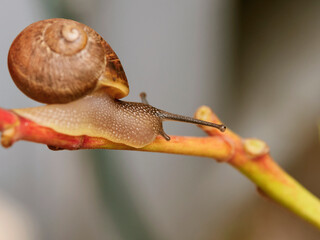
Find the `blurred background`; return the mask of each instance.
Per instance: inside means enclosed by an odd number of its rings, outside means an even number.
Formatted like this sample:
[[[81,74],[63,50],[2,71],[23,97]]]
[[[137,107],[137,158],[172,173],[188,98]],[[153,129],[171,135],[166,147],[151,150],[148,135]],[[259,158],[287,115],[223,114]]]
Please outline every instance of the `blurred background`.
[[[131,90],[126,100],[139,101],[139,93],[146,90],[150,104],[168,111],[191,116],[200,105],[210,105],[227,126],[244,137],[256,137],[265,140],[270,146],[272,155],[281,166],[320,198],[320,152],[317,125],[320,114],[320,1],[302,1],[168,0],[159,1],[141,0],[91,0],[42,1],[38,0],[2,0],[0,11],[0,27],[2,32],[0,40],[0,106],[6,108],[28,107],[40,105],[22,94],[12,82],[7,69],[7,53],[11,43],[17,34],[30,23],[43,19],[57,17],[71,18],[89,25],[106,39],[118,55],[126,72]],[[320,232],[288,211],[259,195],[250,181],[226,164],[219,164],[211,159],[151,153],[97,150],[63,151],[53,152],[43,145],[25,142],[19,142],[9,149],[0,148],[0,239],[11,240],[101,239],[124,240],[170,240],[257,239],[261,240],[274,239],[319,239]],[[204,136],[202,132],[194,126],[181,123],[167,122],[164,126],[168,134]]]

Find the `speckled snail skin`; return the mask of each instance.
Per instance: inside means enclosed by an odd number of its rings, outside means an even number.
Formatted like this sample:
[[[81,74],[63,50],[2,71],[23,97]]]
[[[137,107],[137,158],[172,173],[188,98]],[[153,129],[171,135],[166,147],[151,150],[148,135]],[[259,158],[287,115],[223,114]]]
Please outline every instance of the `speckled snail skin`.
[[[18,114],[39,124],[53,129],[58,132],[74,136],[84,135],[105,138],[111,141],[139,148],[151,143],[157,135],[161,135],[167,140],[171,139],[163,130],[162,121],[167,120],[180,121],[203,125],[211,126],[224,131],[226,126],[207,122],[166,112],[149,105],[143,96],[142,103],[128,102],[117,100],[128,95],[129,89],[126,76],[118,57],[105,40],[90,27],[72,20],[62,19],[48,19],[31,24],[20,33],[12,43],[8,56],[8,66],[11,76],[18,88],[30,98],[48,105],[38,107],[12,110]]]

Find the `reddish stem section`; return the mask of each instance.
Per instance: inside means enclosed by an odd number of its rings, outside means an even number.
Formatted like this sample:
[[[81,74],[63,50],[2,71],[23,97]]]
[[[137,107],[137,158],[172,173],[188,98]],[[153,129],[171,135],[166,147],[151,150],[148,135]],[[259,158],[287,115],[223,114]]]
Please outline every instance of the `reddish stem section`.
[[[0,108],[0,131],[4,131],[7,127],[8,125],[12,125],[16,123],[18,121],[18,117],[13,113],[7,110]]]
[[[3,131],[1,142],[4,147],[9,147],[17,141],[24,140],[40,143],[48,145],[50,149],[54,150],[67,149],[71,150],[84,149],[95,149],[99,148],[108,149],[129,150],[133,150],[168,153],[189,155],[207,157],[213,157],[221,161],[228,160],[232,151],[232,147],[223,139],[219,137],[194,137],[172,136],[170,141],[166,141],[162,138],[159,135],[154,142],[142,148],[137,149],[123,144],[115,143],[103,138],[84,136],[72,136],[59,133],[49,128],[39,125],[8,110],[0,109],[0,131]]]

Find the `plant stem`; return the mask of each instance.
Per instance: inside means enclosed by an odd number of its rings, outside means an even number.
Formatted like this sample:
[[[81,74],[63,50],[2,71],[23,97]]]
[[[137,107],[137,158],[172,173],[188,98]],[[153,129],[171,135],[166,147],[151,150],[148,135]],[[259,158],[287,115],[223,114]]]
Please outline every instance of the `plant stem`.
[[[302,218],[311,223],[319,229],[320,229],[320,200],[312,194],[299,183],[278,166],[270,156],[266,155],[259,158],[248,161],[245,156],[241,154],[237,154],[230,162],[230,164],[241,172],[257,185],[258,189],[265,195],[284,206]]]
[[[157,152],[197,156],[213,158],[220,162],[224,162],[228,163],[248,177],[258,188],[262,193],[282,205],[320,229],[320,201],[276,164],[269,154],[269,147],[263,141],[256,139],[243,139],[228,128],[224,134],[217,129],[205,126],[199,126],[210,136],[206,137],[194,137],[172,136],[169,142],[160,137],[150,144],[142,148],[135,148],[124,145],[125,144],[114,143],[106,139],[86,136],[70,136],[58,133],[48,128],[41,126],[10,111],[6,110],[0,108],[0,130],[2,134],[1,144],[5,147],[9,147],[18,140],[25,140],[49,145],[51,149],[59,150],[64,149],[76,150],[77,149],[97,149],[95,148],[141,151]],[[212,111],[209,107],[200,107],[195,115],[196,118],[205,121],[221,124],[221,122]]]

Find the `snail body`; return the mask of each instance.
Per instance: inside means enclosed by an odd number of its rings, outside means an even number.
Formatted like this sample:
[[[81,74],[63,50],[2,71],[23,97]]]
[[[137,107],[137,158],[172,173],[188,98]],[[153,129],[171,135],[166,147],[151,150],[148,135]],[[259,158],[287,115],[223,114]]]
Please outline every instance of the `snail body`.
[[[156,136],[162,133],[162,122],[158,115],[157,109],[149,105],[141,103],[130,103],[116,100],[112,98],[103,91],[97,91],[80,99],[66,104],[52,104],[33,108],[15,109],[16,113],[41,125],[49,127],[56,131],[64,134],[77,136],[84,135],[98,137],[102,137],[114,142],[121,143],[138,148],[144,146],[153,141]]]
[[[16,113],[41,125],[51,128],[57,132],[75,136],[83,135],[106,138],[111,141],[139,148],[151,143],[157,135],[162,135],[167,141],[171,138],[163,131],[162,122],[166,120],[182,121],[210,126],[225,130],[225,126],[207,122],[166,112],[149,105],[144,97],[142,103],[128,102],[118,100],[130,93],[127,79],[119,59],[109,45],[101,36],[88,26],[71,20],[63,19],[48,19],[30,25],[20,33],[14,41],[9,51],[8,58],[9,71],[17,87],[32,99],[49,105],[31,108],[13,109]]]

